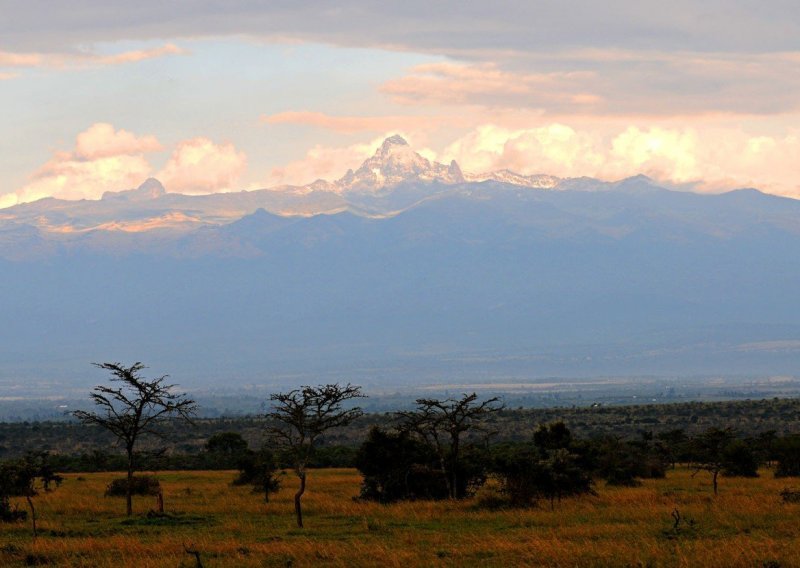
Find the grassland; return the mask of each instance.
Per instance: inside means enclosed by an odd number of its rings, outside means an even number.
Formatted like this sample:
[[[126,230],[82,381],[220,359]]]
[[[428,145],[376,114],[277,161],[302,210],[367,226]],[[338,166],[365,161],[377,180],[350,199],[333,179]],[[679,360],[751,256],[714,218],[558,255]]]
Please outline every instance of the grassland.
[[[184,544],[200,551],[204,566],[389,566],[599,566],[776,567],[800,566],[800,504],[783,504],[779,494],[788,481],[774,479],[769,471],[756,479],[721,479],[719,497],[713,498],[708,476],[678,469],[662,480],[648,480],[637,488],[598,487],[598,496],[564,500],[552,510],[547,503],[535,509],[488,509],[477,505],[482,496],[462,502],[419,502],[384,505],[356,501],[360,478],[354,469],[312,470],[304,503],[306,529],[295,529],[291,502],[295,479],[288,474],[279,493],[268,504],[246,487],[230,487],[232,472],[178,472],[161,474],[168,516],[147,517],[154,499],[141,497],[135,501],[136,516],[126,519],[122,499],[102,497],[105,486],[115,474],[69,475],[57,491],[36,497],[42,534],[33,540],[28,524],[0,524],[0,566],[172,567],[195,566],[195,559],[184,552]],[[671,512],[677,508],[683,519],[675,531]]]

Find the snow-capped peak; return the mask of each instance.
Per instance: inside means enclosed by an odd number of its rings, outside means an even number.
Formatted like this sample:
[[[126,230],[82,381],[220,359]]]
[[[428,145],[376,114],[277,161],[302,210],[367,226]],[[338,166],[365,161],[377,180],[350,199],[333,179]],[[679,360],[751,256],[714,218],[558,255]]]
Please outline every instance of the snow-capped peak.
[[[390,137],[385,139],[378,151],[379,154],[385,155],[389,153],[394,147],[401,146],[409,146],[408,142],[400,135],[394,135]]]
[[[348,171],[346,175],[335,183],[343,191],[373,191],[410,181],[449,183],[462,183],[464,178],[457,164],[453,161],[449,166],[436,162],[432,162],[415,152],[401,136],[395,135],[385,140],[372,157],[368,159],[355,171]]]

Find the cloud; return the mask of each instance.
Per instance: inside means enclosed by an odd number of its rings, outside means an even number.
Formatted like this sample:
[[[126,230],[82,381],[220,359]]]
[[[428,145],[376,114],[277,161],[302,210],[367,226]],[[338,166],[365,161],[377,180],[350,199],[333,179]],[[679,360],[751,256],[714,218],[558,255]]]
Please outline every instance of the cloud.
[[[121,41],[161,41],[165,39],[234,37],[285,43],[310,42],[343,47],[374,48],[428,54],[448,59],[437,67],[419,68],[384,85],[383,91],[404,104],[481,105],[502,108],[540,109],[552,116],[571,113],[660,115],[716,112],[774,114],[794,111],[800,104],[796,94],[800,89],[800,12],[793,0],[775,0],[762,4],[743,0],[676,1],[668,3],[614,0],[601,3],[579,0],[568,10],[560,1],[481,3],[409,1],[401,4],[345,0],[333,6],[314,2],[256,3],[245,0],[230,0],[221,11],[214,2],[196,2],[189,11],[179,3],[148,0],[128,5],[89,0],[65,5],[28,0],[6,0],[0,31],[5,52],[0,52],[0,66],[48,66],[54,67],[117,64],[183,52],[172,43],[151,49],[104,56],[80,50],[88,46]],[[343,132],[378,131],[376,120],[328,122],[328,127]]]
[[[10,80],[18,77],[19,75],[16,73],[4,72],[0,72],[0,81],[5,80]]]
[[[371,156],[380,145],[385,137],[381,137],[365,143],[359,143],[339,148],[316,145],[307,151],[304,157],[272,170],[269,175],[268,185],[304,185],[319,179],[331,181],[340,178],[349,169],[355,169],[366,159]]]
[[[62,52],[20,52],[0,51],[0,68],[34,68],[39,67],[60,69],[127,64],[165,56],[187,54],[185,50],[170,42],[160,47],[148,49],[132,50],[119,53],[106,55],[84,51]]]
[[[189,11],[183,4],[156,0],[110,4],[102,0],[89,0],[66,4],[31,0],[4,0],[4,17],[0,23],[0,35],[9,48],[64,50],[76,45],[98,42],[157,39],[168,37],[251,36],[266,39],[290,39],[360,47],[393,46],[400,49],[457,56],[477,52],[557,50],[580,47],[651,49],[680,49],[709,52],[763,52],[795,49],[800,31],[800,15],[793,0],[774,0],[760,3],[743,0],[675,0],[669,3],[637,0],[575,1],[568,10],[560,0],[529,2],[502,1],[491,5],[477,2],[409,0],[402,3],[343,0],[333,5],[318,2],[264,3],[247,0],[228,0],[221,11],[217,2],[197,1]]]
[[[161,144],[154,135],[138,135],[107,123],[95,123],[77,135],[74,148],[69,151],[56,151],[51,158],[31,176],[27,184],[14,193],[0,195],[0,208],[48,197],[64,199],[99,199],[105,191],[115,191],[136,187],[153,174],[153,167],[144,155],[164,151]],[[246,168],[246,155],[229,143],[216,144],[207,138],[200,137],[178,142],[168,161],[157,174],[168,190],[179,193],[202,194],[233,189]]]
[[[402,104],[427,104],[446,105],[459,104],[508,107],[548,108],[552,110],[562,110],[574,106],[594,105],[602,100],[600,96],[585,91],[594,74],[589,72],[514,73],[502,70],[494,63],[475,64],[471,65],[446,62],[415,66],[405,77],[386,82],[380,87],[380,91]]]
[[[701,191],[718,191],[740,187],[756,187],[768,192],[800,198],[800,184],[797,179],[795,166],[800,160],[800,131],[791,129],[779,136],[752,135],[740,128],[730,127],[704,128],[631,125],[614,131],[586,128],[580,129],[557,122],[540,127],[514,130],[493,125],[478,127],[447,146],[439,156],[440,162],[455,158],[466,171],[480,172],[507,168],[524,174],[543,173],[566,177],[589,176],[607,180],[614,180],[643,173],[663,182],[690,185]]]
[[[7,206],[17,203],[33,201],[45,197],[55,197],[65,199],[97,199],[106,191],[135,187],[149,175],[152,169],[143,154],[161,150],[161,145],[154,136],[139,136],[106,123],[96,123],[77,135],[75,147],[71,152],[56,151],[51,158],[31,176],[29,183],[14,193],[0,196],[0,202]]]
[[[564,176],[579,175],[584,172],[597,170],[603,161],[599,142],[594,134],[579,132],[564,124],[555,123],[535,128],[513,130],[493,125],[483,125],[455,141],[444,150],[442,160],[455,159],[466,171],[479,172],[506,169],[526,174],[541,173]]]
[[[236,184],[247,168],[247,158],[244,152],[239,151],[229,142],[217,144],[207,138],[197,137],[179,143],[164,167],[157,175],[167,189],[174,192],[190,194],[203,194],[236,189]]]
[[[156,137],[151,135],[139,136],[122,129],[116,130],[110,123],[96,123],[77,136],[74,154],[79,158],[85,160],[94,160],[100,158],[124,155],[135,155],[159,151],[163,149]]]
[[[187,51],[173,44],[169,43],[157,48],[140,50],[133,50],[111,55],[98,55],[88,56],[88,61],[95,64],[104,65],[117,65],[137,62],[149,59],[158,58],[171,55],[185,55]]]
[[[688,52],[667,52],[611,50],[568,50],[564,52],[518,54],[510,57],[499,54],[500,62],[468,63],[445,62],[415,66],[405,75],[385,82],[379,89],[395,102],[404,105],[470,105],[493,109],[527,109],[549,114],[616,115],[663,115],[717,112],[745,114],[771,114],[795,111],[800,108],[800,100],[796,95],[800,87],[800,54],[795,52],[762,54],[703,54]]]
[[[342,133],[351,133],[365,131],[383,132],[401,129],[426,129],[435,128],[445,125],[463,124],[464,118],[460,117],[443,115],[427,116],[412,115],[408,116],[401,115],[393,116],[334,116],[320,112],[304,111],[288,111],[269,115],[264,115],[260,118],[261,122],[268,124],[287,124],[304,125],[322,128]]]

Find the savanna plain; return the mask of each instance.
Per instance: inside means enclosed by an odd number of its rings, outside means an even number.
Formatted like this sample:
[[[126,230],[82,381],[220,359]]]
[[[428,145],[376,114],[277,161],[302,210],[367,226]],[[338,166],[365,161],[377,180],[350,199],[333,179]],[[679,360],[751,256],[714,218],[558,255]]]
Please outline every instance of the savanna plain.
[[[639,487],[613,487],[598,483],[595,494],[525,509],[488,507],[496,487],[491,481],[473,498],[460,501],[415,501],[385,505],[357,500],[361,477],[355,469],[318,469],[309,471],[307,492],[304,498],[305,529],[296,529],[292,503],[296,480],[291,471],[281,476],[282,488],[267,502],[247,487],[231,487],[234,471],[166,472],[161,475],[166,514],[147,514],[156,505],[151,497],[137,497],[132,518],[124,515],[124,499],[103,496],[106,487],[119,473],[68,474],[58,491],[43,493],[35,499],[40,535],[33,539],[29,523],[0,524],[0,566],[140,567],[291,566],[589,566],[692,566],[715,567],[746,566],[769,568],[800,566],[800,503],[785,503],[780,493],[791,485],[763,468],[758,478],[720,478],[719,495],[714,498],[710,476],[677,466],[663,479],[645,479]]]

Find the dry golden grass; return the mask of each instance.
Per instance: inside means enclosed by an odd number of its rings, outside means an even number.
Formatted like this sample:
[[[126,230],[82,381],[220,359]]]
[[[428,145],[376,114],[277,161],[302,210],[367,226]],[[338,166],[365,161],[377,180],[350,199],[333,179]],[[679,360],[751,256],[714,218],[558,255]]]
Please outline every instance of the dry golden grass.
[[[194,560],[184,552],[184,544],[200,550],[205,568],[220,566],[382,566],[409,568],[413,566],[595,566],[775,567],[800,566],[800,504],[782,504],[779,492],[788,484],[766,472],[758,479],[721,479],[719,498],[712,498],[708,476],[691,477],[687,470],[671,472],[666,480],[651,480],[636,488],[598,487],[599,496],[565,500],[551,512],[549,505],[527,510],[488,510],[478,507],[475,499],[462,502],[423,502],[382,505],[354,501],[360,478],[354,470],[318,470],[310,473],[308,491],[304,499],[306,529],[295,529],[292,505],[295,478],[286,475],[282,489],[268,505],[245,487],[230,487],[233,472],[178,472],[161,474],[167,511],[175,515],[170,519],[150,520],[143,514],[155,504],[152,498],[138,498],[134,503],[138,516],[126,520],[123,499],[103,497],[103,490],[114,474],[68,475],[61,489],[37,498],[42,536],[34,540],[26,524],[0,525],[0,566],[171,567],[194,566]],[[676,533],[670,513],[677,507],[685,523]]]

